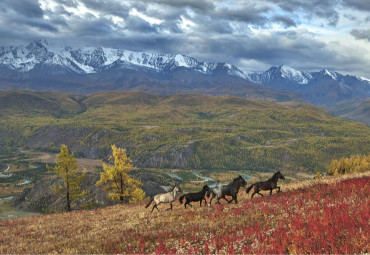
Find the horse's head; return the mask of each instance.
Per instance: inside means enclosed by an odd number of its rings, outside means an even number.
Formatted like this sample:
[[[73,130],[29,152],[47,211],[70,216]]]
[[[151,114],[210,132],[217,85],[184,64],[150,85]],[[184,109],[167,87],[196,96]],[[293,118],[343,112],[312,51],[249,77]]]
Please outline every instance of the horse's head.
[[[274,174],[280,179],[285,180],[285,178],[281,173],[280,171],[279,171]]]
[[[182,192],[181,188],[179,186],[175,186],[173,190],[173,191],[178,192]]]
[[[208,192],[210,191],[210,187],[208,185],[204,185],[206,186],[203,186],[202,190]]]
[[[236,181],[237,181],[238,185],[241,186],[245,187],[247,184],[247,183],[243,177],[239,175],[236,179],[233,180]]]

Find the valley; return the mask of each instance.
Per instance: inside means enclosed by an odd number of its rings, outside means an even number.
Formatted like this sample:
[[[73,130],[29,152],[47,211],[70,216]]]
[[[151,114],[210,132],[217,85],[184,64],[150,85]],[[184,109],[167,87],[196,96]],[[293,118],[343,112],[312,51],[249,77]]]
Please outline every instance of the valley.
[[[228,182],[239,174],[253,181],[261,180],[280,170],[286,174],[288,182],[312,179],[316,172],[325,173],[332,159],[355,154],[366,154],[370,149],[370,128],[363,124],[336,118],[322,108],[305,103],[289,102],[278,103],[264,102],[228,96],[218,97],[202,95],[174,95],[166,96],[132,92],[103,92],[86,96],[49,92],[6,91],[0,93],[1,118],[0,123],[0,162],[5,170],[10,167],[4,175],[13,174],[12,178],[1,177],[1,197],[18,196],[6,202],[19,210],[54,212],[62,209],[63,203],[59,200],[53,202],[53,195],[48,187],[58,180],[46,170],[46,164],[52,164],[61,144],[66,144],[76,155],[80,170],[89,174],[84,187],[91,193],[88,198],[78,203],[78,208],[88,203],[94,207],[102,207],[110,205],[104,192],[94,186],[100,172],[110,153],[109,146],[113,144],[126,149],[134,165],[132,175],[142,181],[147,195],[151,195],[169,187],[178,181],[186,191],[196,191],[200,185],[216,182]],[[21,197],[25,202],[19,201]]]

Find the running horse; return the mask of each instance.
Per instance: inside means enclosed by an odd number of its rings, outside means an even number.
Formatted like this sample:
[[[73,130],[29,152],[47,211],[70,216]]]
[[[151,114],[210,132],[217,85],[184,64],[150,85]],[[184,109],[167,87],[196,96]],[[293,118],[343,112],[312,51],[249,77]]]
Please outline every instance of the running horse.
[[[206,206],[206,202],[205,195],[208,194],[209,194],[210,189],[208,185],[205,185],[200,192],[188,193],[184,195],[179,198],[179,202],[182,204],[185,197],[186,201],[184,205],[185,209],[187,204],[188,205],[192,207],[191,202],[196,202],[200,201],[200,206],[201,206],[203,199],[205,203]]]
[[[252,199],[255,194],[258,194],[262,196],[264,195],[258,192],[260,191],[263,190],[270,190],[270,197],[273,189],[278,189],[278,193],[280,192],[280,188],[277,184],[278,179],[286,180],[285,179],[285,177],[278,171],[269,179],[267,181],[259,182],[253,184],[249,187],[247,188],[246,193],[248,194],[253,187],[253,193],[251,197]]]
[[[172,202],[175,200],[177,191],[178,192],[182,192],[180,188],[181,187],[175,186],[172,191],[166,193],[158,194],[151,198],[147,205],[146,204],[145,208],[149,207],[152,202],[154,201],[155,203],[151,211],[151,214],[153,211],[155,207],[159,213],[158,204],[163,203],[170,203],[170,208],[166,209],[168,210],[172,210]]]
[[[234,179],[231,183],[227,184],[218,184],[212,188],[209,189],[211,189],[209,193],[213,195],[212,196],[210,200],[209,204],[210,206],[212,201],[216,196],[217,202],[215,203],[220,204],[219,200],[222,198],[226,200],[229,204],[230,203],[234,200],[237,205],[237,193],[238,193],[241,186],[246,186],[247,184],[243,177],[239,176],[238,177]],[[225,197],[226,195],[231,196],[233,196],[231,200],[226,199]]]

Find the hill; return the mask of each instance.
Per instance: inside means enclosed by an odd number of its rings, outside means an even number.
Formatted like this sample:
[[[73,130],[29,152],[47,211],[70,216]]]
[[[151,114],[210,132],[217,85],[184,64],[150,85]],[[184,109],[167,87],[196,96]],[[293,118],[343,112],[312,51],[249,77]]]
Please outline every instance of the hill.
[[[105,158],[109,153],[109,148],[111,144],[126,148],[136,167],[156,168],[215,170],[237,170],[272,171],[284,169],[295,171],[325,171],[333,158],[347,157],[353,154],[366,154],[370,149],[370,127],[363,124],[349,121],[334,117],[324,109],[309,104],[288,102],[284,103],[263,102],[228,96],[219,97],[193,94],[181,94],[164,96],[141,93],[105,92],[83,96],[58,93],[49,93],[14,91],[0,92],[1,117],[0,122],[0,148],[5,151],[9,148],[24,148],[58,152],[60,144],[65,144],[80,157],[91,158]]]
[[[321,254],[368,253],[370,232],[368,227],[369,211],[369,195],[370,176],[365,176],[346,179],[325,179],[321,181],[309,182],[307,186],[282,185],[282,192],[269,197],[247,198],[243,189],[239,194],[239,204],[225,204],[199,207],[195,203],[193,208],[185,208],[176,202],[173,211],[165,211],[166,205],[159,205],[161,212],[150,213],[150,209],[144,209],[144,203],[114,206],[101,209],[32,217],[20,219],[0,221],[0,253],[72,253],[76,254],[97,253],[184,253],[188,254],[225,253],[230,254],[239,253],[267,253],[271,254],[284,253],[310,253]]]
[[[335,116],[337,116],[355,121],[359,121],[364,123],[370,126],[370,98],[366,98],[364,99],[352,101],[345,101],[337,104],[328,109],[332,112]]]

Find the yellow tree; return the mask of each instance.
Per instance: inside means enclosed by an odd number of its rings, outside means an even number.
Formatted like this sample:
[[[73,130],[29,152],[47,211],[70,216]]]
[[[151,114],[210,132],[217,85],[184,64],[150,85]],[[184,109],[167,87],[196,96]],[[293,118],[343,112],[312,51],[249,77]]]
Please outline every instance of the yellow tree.
[[[103,164],[104,172],[101,173],[100,180],[96,184],[97,186],[106,184],[105,185],[104,189],[109,192],[108,195],[111,200],[123,202],[127,198],[132,200],[130,201],[142,201],[145,197],[144,192],[138,187],[142,185],[140,181],[134,179],[127,174],[132,168],[132,162],[128,157],[125,149],[118,148],[114,145],[112,145],[112,155],[109,159],[114,161],[114,165]]]
[[[71,211],[71,203],[73,200],[84,196],[86,193],[85,191],[81,191],[81,184],[85,177],[86,173],[78,174],[77,171],[78,165],[73,152],[69,153],[67,146],[63,144],[60,148],[60,154],[57,155],[55,164],[56,163],[55,167],[46,166],[48,169],[55,171],[57,175],[63,179],[63,184],[59,185],[54,185],[54,189],[56,192],[64,194],[66,199],[66,205],[67,211]]]

